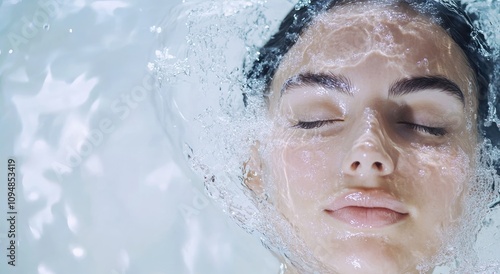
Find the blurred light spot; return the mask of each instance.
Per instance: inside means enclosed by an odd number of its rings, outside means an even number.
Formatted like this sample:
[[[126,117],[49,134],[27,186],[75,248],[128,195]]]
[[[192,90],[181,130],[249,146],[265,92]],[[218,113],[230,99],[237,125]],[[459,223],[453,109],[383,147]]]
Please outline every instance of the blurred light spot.
[[[38,273],[41,274],[54,274],[54,272],[53,272],[46,267],[45,265],[41,264],[38,267]]]
[[[153,171],[147,176],[145,180],[145,184],[158,187],[160,191],[166,191],[171,183],[177,178],[182,178],[182,172],[178,166],[174,162],[170,162],[158,168]]]
[[[71,250],[71,251],[73,255],[77,258],[82,258],[84,257],[86,252],[85,251],[83,248],[79,247],[76,247]]]
[[[72,211],[70,207],[66,205],[65,212],[66,210],[66,216],[68,228],[74,233],[77,233],[78,227],[78,220],[75,215]]]
[[[28,198],[27,196],[28,201],[37,201],[39,198],[39,194],[36,192],[31,192],[28,196]]]

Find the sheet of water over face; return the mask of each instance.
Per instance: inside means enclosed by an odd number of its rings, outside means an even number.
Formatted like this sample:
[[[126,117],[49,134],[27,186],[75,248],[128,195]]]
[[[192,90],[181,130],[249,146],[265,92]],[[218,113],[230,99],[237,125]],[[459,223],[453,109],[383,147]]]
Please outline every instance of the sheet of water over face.
[[[224,42],[224,36],[215,44],[195,38],[204,23],[213,31],[229,21],[203,21],[204,19],[249,17],[256,26],[274,30],[283,16],[294,5],[289,1],[186,1],[134,0],[124,1],[52,0],[30,1],[0,0],[0,182],[0,273],[152,273],[279,273],[280,263],[257,239],[235,224],[246,224],[245,229],[252,231],[255,212],[226,205],[239,203],[242,196],[226,195],[225,188],[207,187],[218,203],[206,194],[203,184],[211,181],[191,171],[189,143],[196,149],[204,128],[225,123],[223,115],[210,116],[220,105],[227,112],[227,91],[231,85],[219,76],[225,68],[241,66],[246,45],[266,40],[255,32],[248,43],[235,39]],[[500,218],[496,210],[487,220],[477,244],[486,247],[480,255],[481,262],[497,261]],[[220,62],[202,63],[206,54]],[[225,170],[222,162],[214,164],[214,170]],[[212,139],[223,137],[224,126]],[[201,84],[208,84],[210,88],[202,92]],[[205,15],[194,22],[193,17],[201,14]]]
[[[154,57],[160,32],[174,38],[180,43],[185,43],[183,22],[175,23],[181,17],[176,7],[193,4],[179,1],[66,1],[62,0],[18,1],[0,1],[0,106],[0,157],[2,162],[0,193],[0,273],[107,273],[275,273],[279,266],[257,240],[241,230],[208,199],[204,192],[201,180],[187,168],[185,161],[158,121],[152,95],[153,83],[148,64]],[[168,26],[157,27],[166,18],[174,23]]]

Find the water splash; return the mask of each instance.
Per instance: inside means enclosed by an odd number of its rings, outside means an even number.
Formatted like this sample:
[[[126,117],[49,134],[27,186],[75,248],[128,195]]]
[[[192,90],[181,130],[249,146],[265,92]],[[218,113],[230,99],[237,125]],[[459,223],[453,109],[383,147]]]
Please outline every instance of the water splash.
[[[314,258],[313,254],[302,253],[294,254],[293,250],[305,250],[299,239],[295,239],[291,245],[287,238],[294,238],[293,228],[283,224],[279,233],[263,215],[274,216],[280,215],[266,202],[267,197],[256,197],[250,192],[244,183],[245,171],[241,167],[249,161],[250,151],[256,140],[263,140],[269,136],[269,125],[262,110],[265,103],[259,96],[249,96],[246,109],[243,105],[242,93],[253,94],[245,89],[246,84],[242,69],[242,62],[248,63],[259,57],[258,46],[263,44],[274,31],[288,8],[281,13],[273,12],[273,7],[281,5],[297,9],[310,3],[306,0],[298,1],[294,7],[291,1],[255,1],[214,1],[190,5],[186,4],[179,7],[185,17],[188,34],[181,46],[175,46],[179,39],[163,37],[164,48],[159,50],[155,61],[149,68],[157,73],[160,87],[158,95],[163,101],[161,119],[167,124],[171,116],[181,117],[187,124],[176,124],[177,137],[173,137],[194,168],[203,178],[206,191],[237,224],[262,239],[263,244],[290,264],[311,272],[322,267]],[[485,197],[481,195],[470,201],[471,209],[466,219],[478,221],[479,219],[497,220],[491,217],[497,210],[500,179],[495,168],[499,166],[500,154],[496,141],[487,139],[478,149],[477,192],[484,192],[484,188],[492,188],[495,197]],[[500,36],[497,31],[500,26],[500,6],[497,1],[464,1],[469,9],[482,17],[474,23],[482,30],[492,50],[483,54],[492,60],[500,60]],[[480,272],[497,269],[498,261],[483,259],[492,247],[475,246],[479,259],[467,261],[471,253],[456,253],[456,249],[465,250],[474,242],[459,242],[450,240],[450,245],[443,257],[456,256],[451,265],[442,264],[442,268]],[[500,121],[497,113],[500,70],[498,64],[495,69],[490,87],[488,116],[484,123],[488,127],[498,128]],[[500,221],[491,221],[462,229],[458,235],[486,234],[492,237],[490,228]],[[420,266],[422,271],[429,269],[429,264]],[[192,98],[202,98],[201,102],[194,103]],[[470,261],[473,269],[463,264]],[[442,263],[441,257],[432,263]],[[491,209],[484,208],[487,200]],[[171,125],[166,125],[171,136]],[[426,66],[427,60],[422,60],[422,65]]]

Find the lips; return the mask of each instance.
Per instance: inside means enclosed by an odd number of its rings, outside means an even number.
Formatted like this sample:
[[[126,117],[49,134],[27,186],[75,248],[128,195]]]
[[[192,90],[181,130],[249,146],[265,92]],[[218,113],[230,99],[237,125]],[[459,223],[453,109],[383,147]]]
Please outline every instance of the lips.
[[[401,202],[388,193],[381,191],[359,191],[349,193],[345,195],[337,197],[324,211],[335,219],[348,224],[354,227],[365,228],[378,228],[388,226],[402,221],[408,216],[409,212],[406,206]]]

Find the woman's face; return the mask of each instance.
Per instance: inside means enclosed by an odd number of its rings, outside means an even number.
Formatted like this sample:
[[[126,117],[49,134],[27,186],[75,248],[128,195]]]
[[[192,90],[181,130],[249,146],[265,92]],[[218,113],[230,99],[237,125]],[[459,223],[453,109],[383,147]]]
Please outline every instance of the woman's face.
[[[442,248],[444,242],[460,219],[473,165],[476,140],[476,102],[472,74],[460,49],[442,29],[425,18],[410,12],[375,6],[350,5],[334,9],[318,17],[286,55],[273,79],[269,101],[269,115],[274,125],[271,139],[263,142],[261,149],[262,175],[264,187],[277,208],[291,224],[306,245],[322,263],[339,273],[412,273],[420,262],[428,260]]]

